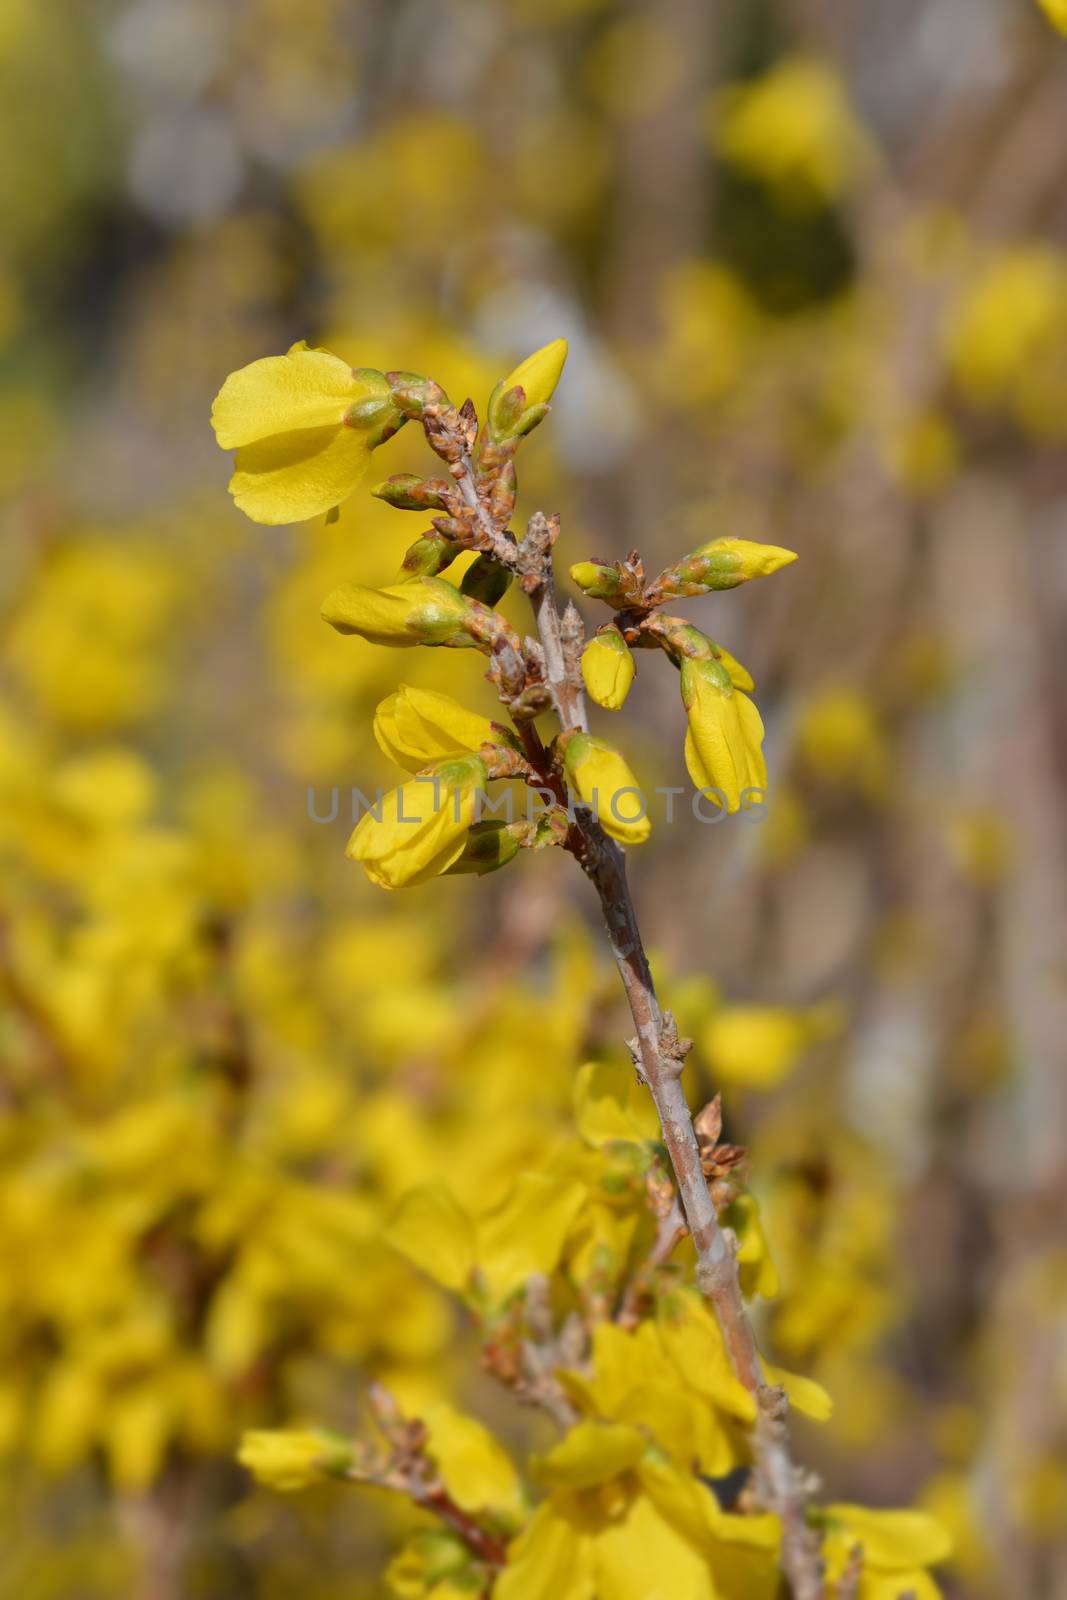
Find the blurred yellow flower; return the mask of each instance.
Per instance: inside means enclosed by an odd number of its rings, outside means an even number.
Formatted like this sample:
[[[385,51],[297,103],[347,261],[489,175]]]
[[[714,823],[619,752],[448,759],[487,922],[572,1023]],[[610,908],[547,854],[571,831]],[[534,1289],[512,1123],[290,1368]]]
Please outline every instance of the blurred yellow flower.
[[[882,799],[888,782],[889,752],[878,711],[868,696],[857,689],[842,686],[826,688],[815,693],[801,713],[796,736],[799,752],[806,766],[825,784],[862,794],[872,800]]]
[[[260,1430],[247,1432],[243,1437],[237,1458],[261,1484],[279,1491],[295,1491],[319,1482],[345,1464],[350,1454],[343,1441],[323,1432],[307,1430]]]
[[[491,1306],[502,1302],[534,1274],[548,1274],[557,1266],[568,1233],[587,1197],[585,1186],[532,1172],[521,1174],[502,1203],[476,1218],[459,1205],[447,1185],[437,1180],[410,1190],[404,1197],[387,1227],[388,1242],[422,1271],[444,1286],[476,1298],[487,1296]]]
[[[1040,7],[1054,27],[1062,33],[1067,34],[1067,0],[1037,0]]]
[[[1040,367],[1050,350],[1061,349],[1067,336],[1067,260],[1061,252],[1045,244],[1022,244],[1000,252],[978,273],[949,313],[944,334],[950,368],[958,384],[971,399],[985,404],[1018,398],[1032,380],[1034,362]]]
[[[427,1453],[437,1465],[449,1494],[462,1509],[472,1513],[491,1511],[517,1525],[525,1511],[525,1498],[518,1474],[506,1452],[491,1432],[480,1422],[442,1401],[420,1408],[420,1419],[428,1429]]]
[[[812,56],[789,56],[753,82],[732,85],[714,99],[709,125],[714,145],[731,164],[767,183],[784,206],[797,209],[836,200],[853,188],[872,163],[873,145],[849,104],[841,80],[831,65]]]
[[[364,475],[377,434],[392,411],[389,386],[383,375],[368,369],[353,371],[338,357],[300,341],[283,356],[260,358],[227,377],[213,404],[212,423],[220,447],[238,451],[229,489],[237,505],[254,521],[267,524],[292,523],[331,511],[349,496]]]
[[[946,1560],[951,1551],[951,1540],[946,1530],[928,1513],[908,1510],[872,1510],[850,1504],[835,1504],[827,1507],[824,1547],[828,1579],[836,1586],[847,1566],[852,1550],[859,1544],[863,1554],[862,1569],[857,1594],[859,1600],[897,1600],[905,1593],[917,1600],[936,1600],[941,1592],[924,1568]]]
[[[840,1029],[842,1020],[839,1007],[829,1002],[806,1010],[756,1005],[727,1006],[712,1015],[705,1027],[701,1042],[716,1081],[761,1090],[775,1087],[794,1070],[806,1049],[813,1043],[831,1036]]]

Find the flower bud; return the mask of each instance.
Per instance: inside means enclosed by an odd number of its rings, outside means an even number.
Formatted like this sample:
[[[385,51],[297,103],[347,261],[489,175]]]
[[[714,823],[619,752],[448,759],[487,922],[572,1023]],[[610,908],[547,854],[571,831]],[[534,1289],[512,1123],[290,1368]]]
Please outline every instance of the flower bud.
[[[460,589],[462,593],[488,606],[495,606],[510,586],[512,574],[492,557],[483,554],[478,557],[465,572],[460,584]]]
[[[379,808],[368,812],[355,828],[345,852],[348,857],[361,863],[371,880],[388,889],[415,886],[447,871],[463,852],[475,815],[477,796],[485,791],[487,775],[484,763],[475,755],[459,755],[434,764],[432,769],[385,795]]]
[[[278,1491],[295,1491],[321,1482],[331,1476],[341,1476],[353,1462],[352,1446],[342,1438],[322,1431],[300,1430],[263,1430],[246,1432],[242,1439],[237,1458],[253,1475],[258,1483]]]
[[[458,553],[456,545],[441,534],[428,533],[423,535],[410,546],[405,554],[397,581],[401,582],[419,576],[435,577],[448,568],[454,561]]]
[[[664,571],[651,587],[656,598],[681,598],[703,594],[711,590],[727,590],[751,579],[772,574],[797,559],[796,554],[784,548],[736,538],[723,538],[707,543]]]
[[[425,480],[415,473],[402,473],[393,475],[370,490],[371,495],[398,509],[409,510],[430,509],[440,511],[449,511],[448,484],[439,481]]]
[[[547,413],[548,403],[557,387],[568,352],[567,340],[557,339],[533,353],[496,386],[489,401],[487,411],[487,429],[492,440],[497,443],[526,434],[541,421]]]
[[[511,861],[520,849],[520,840],[515,829],[501,821],[489,820],[472,825],[462,854],[447,870],[449,874],[471,874],[484,875],[499,869]]]
[[[430,763],[457,752],[477,752],[483,744],[493,743],[498,731],[488,717],[469,711],[447,694],[401,684],[398,690],[380,703],[375,713],[373,729],[378,745],[388,757],[411,772],[419,772]]]
[[[584,561],[572,565],[569,570],[572,581],[590,598],[603,600],[620,608],[628,602],[629,592],[618,564],[609,564],[592,561]]]
[[[605,709],[618,710],[624,703],[634,679],[635,669],[633,657],[620,631],[613,623],[598,632],[587,644],[581,658],[582,677],[592,700]]]
[[[648,839],[651,829],[643,794],[622,755],[606,742],[584,732],[565,735],[561,740],[568,783],[583,801],[592,808],[605,832],[625,844],[636,844]]]
[[[477,641],[471,636],[472,604],[444,579],[423,576],[377,590],[353,584],[342,586],[332,592],[324,602],[321,613],[325,621],[342,633],[355,633],[373,643],[396,647],[419,645],[457,647],[476,647]]]
[[[762,752],[763,724],[756,706],[742,691],[734,687],[728,668],[712,657],[698,658],[687,657],[681,662],[680,685],[689,724],[685,745],[685,761],[694,786],[730,813],[762,803],[768,779]]]

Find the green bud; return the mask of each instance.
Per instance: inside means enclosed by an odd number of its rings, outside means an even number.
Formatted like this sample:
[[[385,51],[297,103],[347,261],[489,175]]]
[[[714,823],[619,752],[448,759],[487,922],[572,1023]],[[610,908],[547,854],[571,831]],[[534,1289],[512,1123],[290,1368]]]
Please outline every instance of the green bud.
[[[405,417],[421,417],[427,405],[448,405],[447,396],[437,383],[420,375],[404,371],[390,371],[384,375],[393,395],[394,401]]]
[[[590,598],[599,599],[621,608],[627,604],[630,597],[628,585],[618,563],[608,564],[590,560],[573,564],[569,570],[572,581]]]
[[[428,509],[446,511],[450,509],[447,484],[426,480],[413,473],[402,473],[394,475],[371,489],[371,494],[397,509],[410,510]]]
[[[446,870],[450,874],[472,874],[483,875],[498,870],[512,860],[520,848],[519,838],[513,829],[501,821],[488,820],[474,824],[470,828],[463,854]]]
[[[437,534],[425,534],[413,543],[406,552],[397,581],[419,576],[435,577],[447,568],[456,558],[459,551],[453,542]]]
[[[370,392],[346,411],[345,420],[347,425],[364,433],[371,448],[376,448],[397,432],[406,419],[394,401],[391,387],[385,375],[375,369],[353,369],[353,377]]]
[[[513,575],[492,557],[483,554],[477,558],[467,570],[459,584],[462,593],[489,606],[495,606],[507,591]]]
[[[651,587],[650,594],[658,599],[690,597],[713,591],[730,589],[752,579],[772,574],[797,559],[796,554],[784,548],[736,538],[723,538],[709,542],[664,571]]]

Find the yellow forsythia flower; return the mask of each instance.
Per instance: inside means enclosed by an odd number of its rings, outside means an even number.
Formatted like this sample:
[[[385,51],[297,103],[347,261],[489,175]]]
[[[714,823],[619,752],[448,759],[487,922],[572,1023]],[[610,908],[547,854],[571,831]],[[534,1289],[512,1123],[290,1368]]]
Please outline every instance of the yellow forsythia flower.
[[[399,426],[385,377],[369,369],[354,371],[330,352],[310,348],[301,340],[284,355],[260,359],[230,375],[215,398],[211,419],[219,446],[238,451],[229,489],[237,505],[254,521],[273,525],[299,521],[331,511],[350,495],[366,471],[372,449],[391,413]]]
[[[586,646],[581,659],[581,670],[587,691],[596,703],[606,709],[619,710],[624,703],[634,679],[635,671],[633,657],[618,628],[610,624],[594,636]]]
[[[461,1508],[471,1513],[490,1511],[515,1526],[521,1523],[525,1509],[525,1496],[516,1470],[504,1448],[483,1424],[443,1401],[420,1408],[420,1418],[427,1430],[427,1453],[437,1466],[449,1495]]]
[[[379,808],[369,810],[356,827],[345,850],[348,857],[361,863],[371,880],[388,889],[419,885],[446,871],[462,854],[475,815],[478,795],[484,793],[487,780],[486,767],[476,755],[466,755],[438,763],[430,772],[385,795]]]
[[[420,645],[445,645],[453,647],[473,647],[475,643],[466,625],[471,615],[471,603],[444,579],[423,576],[376,590],[353,584],[338,587],[326,598],[321,609],[322,618],[340,632],[357,634],[372,643],[396,647]]]
[[[610,745],[586,733],[575,733],[568,740],[563,754],[568,780],[582,801],[593,808],[605,832],[625,844],[641,843],[649,837],[651,826],[643,794],[622,755]]]
[[[282,1491],[293,1491],[308,1487],[344,1469],[352,1454],[343,1440],[322,1432],[307,1430],[264,1430],[244,1433],[237,1458],[263,1486]]]
[[[1067,0],[1037,0],[1040,7],[1054,27],[1062,33],[1067,34]]]
[[[936,1600],[941,1592],[924,1568],[946,1559],[951,1552],[951,1540],[945,1528],[927,1513],[909,1510],[871,1510],[850,1504],[836,1504],[826,1507],[826,1532],[823,1546],[828,1578],[835,1583],[841,1576],[857,1543],[863,1550],[862,1574],[857,1592],[858,1600],[894,1600],[906,1593],[916,1600]]]
[[[468,710],[447,694],[401,684],[397,691],[378,704],[372,729],[383,753],[410,772],[418,772],[430,762],[460,751],[477,752],[481,745],[492,742],[497,737],[490,719]]]
[[[730,813],[738,812],[743,800],[746,806],[763,803],[768,774],[762,753],[763,724],[755,704],[732,683],[729,671],[716,660],[684,658],[681,666],[680,687],[689,722],[685,746],[686,765],[694,785]]]
[[[541,1173],[527,1172],[518,1177],[506,1198],[489,1212],[476,1218],[467,1213],[440,1179],[407,1191],[388,1225],[385,1235],[389,1243],[422,1271],[445,1287],[463,1293],[470,1291],[472,1274],[476,1267],[479,1295],[491,1304],[500,1304],[536,1274],[549,1275],[557,1266],[568,1235],[588,1199],[585,1186]]]

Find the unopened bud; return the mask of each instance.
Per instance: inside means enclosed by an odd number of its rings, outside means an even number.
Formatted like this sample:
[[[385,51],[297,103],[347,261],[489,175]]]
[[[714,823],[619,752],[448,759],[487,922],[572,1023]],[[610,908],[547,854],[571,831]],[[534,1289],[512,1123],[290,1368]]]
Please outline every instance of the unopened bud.
[[[446,569],[456,558],[458,551],[455,544],[441,535],[428,533],[422,536],[412,544],[406,552],[397,581],[420,576],[434,577]]]
[[[371,489],[371,494],[398,509],[409,510],[430,509],[440,511],[450,511],[449,485],[442,480],[425,480],[413,473],[403,473],[394,475]]]
[[[633,657],[619,629],[612,623],[595,635],[587,644],[581,658],[582,675],[587,691],[596,703],[606,709],[619,710],[624,703],[634,679],[635,669]]]
[[[418,645],[465,647],[477,647],[479,641],[472,635],[471,626],[478,618],[478,607],[444,579],[421,576],[408,581],[377,590],[357,585],[345,585],[333,591],[323,603],[322,614],[325,621],[342,633],[355,633],[372,642],[395,647]]]
[[[497,385],[490,398],[487,410],[487,427],[491,438],[497,442],[523,435],[531,431],[547,415],[548,403],[558,384],[569,348],[565,339],[557,339],[532,354]]]
[[[495,606],[510,586],[512,576],[505,567],[488,555],[481,555],[469,567],[461,580],[460,589],[462,593],[488,606]]]
[[[664,571],[650,588],[656,599],[679,598],[699,595],[714,590],[727,590],[752,579],[772,574],[797,559],[796,553],[780,547],[734,538],[724,538],[709,542]]]
[[[470,828],[463,853],[447,870],[449,874],[471,874],[484,875],[497,870],[509,863],[520,850],[520,841],[515,828],[500,821],[488,820],[476,823]]]
[[[573,564],[568,571],[572,580],[588,597],[602,600],[619,607],[625,606],[630,598],[629,588],[618,563],[607,564],[589,560]]]

